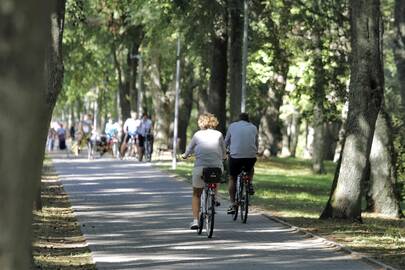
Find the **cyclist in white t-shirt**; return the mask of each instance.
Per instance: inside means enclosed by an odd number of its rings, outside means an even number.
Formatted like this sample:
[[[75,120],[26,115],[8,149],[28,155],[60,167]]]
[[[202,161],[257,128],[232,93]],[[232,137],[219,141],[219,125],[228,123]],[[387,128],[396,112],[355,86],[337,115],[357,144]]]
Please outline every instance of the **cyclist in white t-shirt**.
[[[123,127],[123,131],[125,135],[124,139],[121,146],[121,156],[123,157],[125,154],[126,149],[128,141],[132,138],[137,139],[138,131],[139,128],[141,123],[141,120],[137,118],[137,113],[132,111],[131,113],[131,117],[126,120]]]
[[[214,115],[208,113],[200,115],[198,122],[200,130],[195,133],[187,147],[185,153],[181,156],[186,159],[190,154],[194,153],[195,157],[195,162],[192,174],[193,195],[192,196],[192,208],[193,220],[189,227],[192,229],[198,229],[198,221],[200,206],[200,200],[204,185],[202,177],[203,168],[208,167],[217,167],[223,169],[223,161],[226,156],[226,151],[222,133],[214,129],[218,126],[218,120]]]

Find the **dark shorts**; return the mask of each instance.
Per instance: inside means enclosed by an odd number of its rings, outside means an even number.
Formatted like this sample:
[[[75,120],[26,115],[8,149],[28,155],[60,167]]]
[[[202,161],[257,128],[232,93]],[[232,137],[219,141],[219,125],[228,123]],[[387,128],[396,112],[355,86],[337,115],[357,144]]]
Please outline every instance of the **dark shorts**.
[[[132,136],[135,140],[136,139],[136,135],[128,135],[130,134],[126,135],[125,144],[126,142],[127,144]]]
[[[242,168],[245,168],[246,171],[249,172],[253,169],[257,159],[255,158],[234,158],[230,157],[229,160],[229,173],[232,177],[236,178],[238,174],[242,171]]]

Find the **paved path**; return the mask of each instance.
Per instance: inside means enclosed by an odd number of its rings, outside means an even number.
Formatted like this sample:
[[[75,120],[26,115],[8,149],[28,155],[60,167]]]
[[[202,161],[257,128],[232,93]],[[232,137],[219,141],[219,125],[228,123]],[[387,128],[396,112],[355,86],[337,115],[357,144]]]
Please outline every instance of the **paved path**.
[[[90,161],[83,159],[70,159],[54,156],[54,164],[72,204],[99,270],[125,269],[200,270],[216,269],[227,270],[302,269],[316,270],[320,269],[335,270],[339,269],[352,270],[377,269],[370,265],[325,245],[320,240],[306,237],[257,213],[249,215],[248,224],[233,221],[225,213],[225,206],[220,207],[215,226],[214,236],[211,240],[204,235],[200,236],[188,228],[191,217],[191,189],[190,185],[170,177],[147,164],[107,159],[101,159]]]

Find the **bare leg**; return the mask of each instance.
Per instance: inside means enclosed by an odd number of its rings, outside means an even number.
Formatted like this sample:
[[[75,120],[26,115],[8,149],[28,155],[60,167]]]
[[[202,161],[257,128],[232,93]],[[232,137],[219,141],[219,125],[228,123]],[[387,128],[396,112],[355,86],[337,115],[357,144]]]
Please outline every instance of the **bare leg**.
[[[235,203],[235,199],[236,187],[234,178],[231,176],[229,176],[228,189],[229,194],[231,203],[233,204]]]
[[[194,220],[199,218],[200,205],[200,201],[201,195],[203,189],[201,188],[194,188],[193,186],[192,206],[192,211]]]

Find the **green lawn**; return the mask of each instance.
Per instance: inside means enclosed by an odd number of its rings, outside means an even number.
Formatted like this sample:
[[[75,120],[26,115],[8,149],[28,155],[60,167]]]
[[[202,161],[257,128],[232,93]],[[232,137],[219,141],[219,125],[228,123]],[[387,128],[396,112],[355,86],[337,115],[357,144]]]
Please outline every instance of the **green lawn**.
[[[394,220],[377,217],[370,214],[363,214],[363,224],[354,223],[343,220],[319,220],[318,218],[326,203],[328,198],[335,168],[335,164],[331,162],[326,162],[326,175],[314,175],[311,170],[311,161],[288,158],[273,158],[275,159],[258,161],[255,167],[254,182],[256,193],[251,202],[256,206],[271,212],[275,216],[299,227],[343,244],[357,252],[361,252],[400,269],[405,269],[405,220]],[[157,162],[157,166],[164,170],[169,171],[191,182],[192,161],[178,162],[177,170],[171,171],[171,162]],[[220,187],[220,193],[227,197],[226,184]]]

